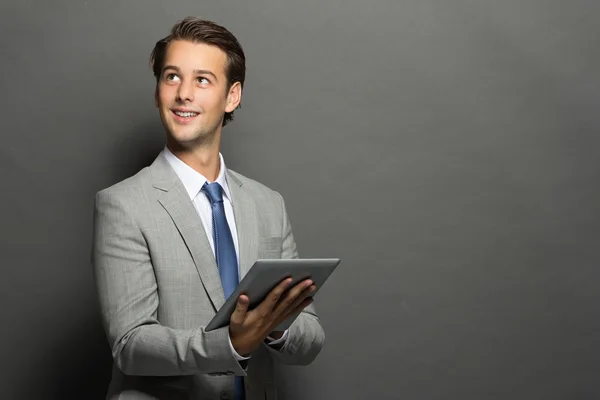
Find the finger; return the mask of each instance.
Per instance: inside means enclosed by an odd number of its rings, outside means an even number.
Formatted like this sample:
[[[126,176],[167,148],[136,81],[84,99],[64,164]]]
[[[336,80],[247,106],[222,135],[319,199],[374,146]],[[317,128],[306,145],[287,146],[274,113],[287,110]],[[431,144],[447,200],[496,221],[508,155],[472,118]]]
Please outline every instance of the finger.
[[[261,303],[257,308],[258,312],[263,316],[270,314],[277,303],[283,294],[288,288],[293,279],[290,278],[286,278],[275,287],[267,296]]]
[[[289,302],[290,304],[294,301],[304,293],[312,286],[314,286],[313,280],[307,279],[300,282],[290,289],[289,294]]]
[[[282,318],[281,321],[282,322],[289,318],[290,316],[298,314],[309,305],[313,303],[314,301],[312,297],[308,297],[303,300],[298,306],[292,309],[291,308],[287,311],[289,312],[284,313]]]
[[[249,305],[249,298],[245,295],[240,295],[236,304],[236,307],[230,318],[230,324],[239,325],[245,321],[247,312]]]
[[[292,288],[281,300],[274,310],[277,315],[281,315],[287,309],[297,300],[300,302],[307,296],[301,297],[313,284],[312,280],[308,279],[299,283]]]
[[[306,299],[313,296],[316,291],[316,285],[312,284],[307,288],[303,291],[301,293],[293,302],[288,305],[285,309],[281,310],[282,314],[286,314],[291,311],[295,309]]]

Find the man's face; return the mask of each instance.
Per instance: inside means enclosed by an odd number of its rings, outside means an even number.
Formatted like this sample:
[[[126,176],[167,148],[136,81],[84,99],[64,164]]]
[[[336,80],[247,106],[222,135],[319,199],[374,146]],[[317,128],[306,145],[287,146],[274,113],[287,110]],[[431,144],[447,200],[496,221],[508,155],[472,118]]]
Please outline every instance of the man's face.
[[[169,141],[173,140],[180,145],[187,147],[213,140],[216,134],[220,132],[224,113],[234,111],[241,98],[241,85],[237,82],[228,90],[227,79],[225,73],[227,58],[226,54],[218,47],[201,43],[193,43],[188,41],[178,40],[170,43],[167,49],[163,69],[157,85],[156,96],[156,104],[159,109],[162,122],[167,131]]]

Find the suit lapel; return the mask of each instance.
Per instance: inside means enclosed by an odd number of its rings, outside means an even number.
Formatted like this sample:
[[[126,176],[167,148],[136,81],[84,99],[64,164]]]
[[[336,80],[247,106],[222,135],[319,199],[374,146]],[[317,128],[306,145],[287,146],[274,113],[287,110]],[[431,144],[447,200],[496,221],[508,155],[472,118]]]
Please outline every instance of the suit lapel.
[[[160,191],[157,197],[159,202],[169,214],[180,233],[192,257],[203,284],[215,309],[219,310],[225,302],[223,289],[214,256],[199,216],[183,185],[165,158],[161,153],[152,165],[151,170],[153,181],[153,186]]]
[[[258,252],[258,224],[257,213],[254,201],[244,188],[242,183],[235,174],[227,170],[227,182],[231,193],[238,239],[239,248],[240,280],[246,274],[257,258]]]

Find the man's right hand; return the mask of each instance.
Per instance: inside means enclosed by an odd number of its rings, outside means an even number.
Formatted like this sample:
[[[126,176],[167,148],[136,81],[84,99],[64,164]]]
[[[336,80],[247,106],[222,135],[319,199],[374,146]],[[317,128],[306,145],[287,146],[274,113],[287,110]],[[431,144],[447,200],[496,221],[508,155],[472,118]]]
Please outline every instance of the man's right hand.
[[[287,290],[293,279],[287,278],[277,285],[257,307],[249,311],[249,298],[245,295],[240,295],[235,310],[232,314],[230,320],[229,331],[231,342],[236,352],[242,356],[247,356],[262,343],[265,338],[282,322],[292,315],[298,313],[311,303],[316,287],[310,279],[305,280],[297,284],[292,288]]]

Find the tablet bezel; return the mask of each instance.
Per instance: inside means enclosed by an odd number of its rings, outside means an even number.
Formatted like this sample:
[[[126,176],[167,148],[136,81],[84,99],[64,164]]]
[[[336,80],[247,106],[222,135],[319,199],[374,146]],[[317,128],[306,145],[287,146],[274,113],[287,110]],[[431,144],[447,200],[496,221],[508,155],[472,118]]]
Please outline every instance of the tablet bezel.
[[[246,294],[250,300],[249,309],[253,309],[264,300],[270,291],[286,278],[292,277],[291,287],[305,279],[312,279],[317,288],[312,297],[316,294],[341,261],[339,258],[314,258],[312,259],[260,259],[256,261],[228,299],[205,328],[206,332],[229,325],[231,313],[235,310],[238,297],[242,294]],[[292,316],[278,326],[275,330],[286,330],[299,314]]]

